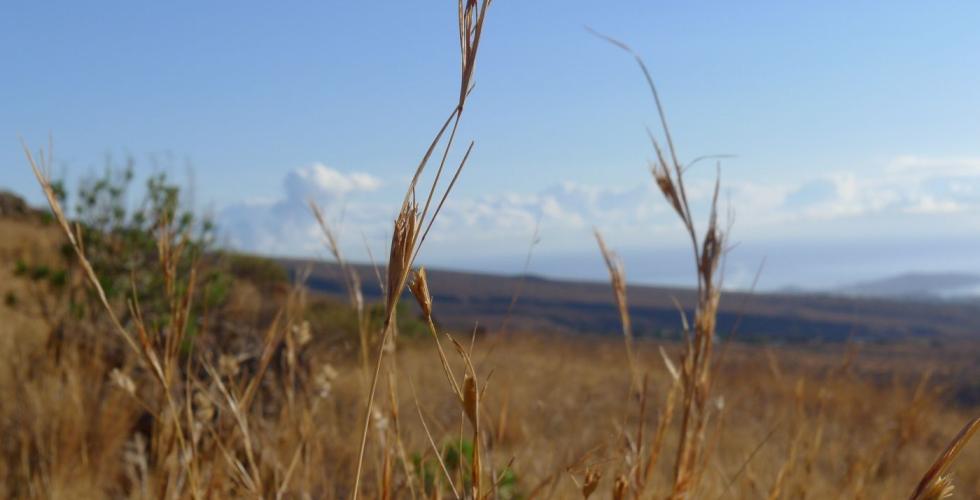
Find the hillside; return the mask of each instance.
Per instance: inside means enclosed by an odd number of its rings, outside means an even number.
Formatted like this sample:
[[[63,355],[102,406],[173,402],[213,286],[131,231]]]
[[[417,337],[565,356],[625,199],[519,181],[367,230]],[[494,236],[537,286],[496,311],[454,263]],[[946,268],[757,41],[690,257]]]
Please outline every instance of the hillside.
[[[946,299],[967,299],[976,298],[980,293],[980,275],[961,273],[906,273],[900,275],[874,280],[856,283],[840,288],[835,292],[852,296],[935,300]]]
[[[917,275],[911,274],[889,280],[856,285],[838,294],[765,293],[753,294],[734,292],[723,294],[719,317],[719,331],[726,335],[733,331],[743,341],[792,342],[839,342],[850,338],[869,341],[889,341],[913,338],[966,338],[980,333],[980,305],[964,301],[919,300],[926,296],[924,290],[969,285],[971,275]],[[459,330],[479,329],[497,331],[504,327],[509,331],[591,334],[619,334],[620,324],[608,283],[556,280],[533,276],[499,275],[434,269],[428,272],[436,306],[437,320],[445,326]],[[0,271],[5,284],[0,290],[9,302],[44,291],[27,285],[25,281],[12,278],[14,264],[22,258],[49,260],[43,256],[58,251],[62,238],[41,212],[32,209],[16,196],[5,192],[0,198],[0,259],[7,264]],[[687,308],[689,318],[694,295],[690,289],[649,286],[630,286],[628,293],[635,333],[642,337],[677,337],[681,322],[674,299]],[[335,264],[301,259],[269,259],[282,265],[292,277],[312,265],[307,287],[322,296],[346,300]],[[21,308],[8,306],[8,326],[17,325],[17,329],[35,330],[36,316]],[[376,272],[366,265],[357,265],[368,301],[381,298]],[[517,291],[518,301],[510,305]]]
[[[48,262],[56,259],[64,238],[57,227],[42,212],[34,210],[16,195],[0,190],[0,296],[3,300],[0,306],[0,336],[3,342],[36,342],[49,327],[45,320],[47,288],[17,274],[18,264],[22,262]],[[6,349],[4,344],[0,350]]]
[[[915,338],[961,338],[976,335],[980,330],[980,305],[906,300],[852,297],[823,294],[753,294],[735,292],[723,294],[719,317],[719,331],[726,335],[735,328],[738,339],[797,342],[860,340],[879,341]],[[618,333],[621,327],[608,283],[554,280],[531,276],[508,276],[441,270],[428,270],[439,322],[454,329],[471,329],[477,323],[486,329],[500,330],[515,292],[520,289],[520,295],[511,312],[507,330],[585,333]],[[693,303],[694,292],[688,289],[632,285],[628,291],[634,328],[638,336],[674,336],[679,331],[680,319],[673,297],[687,308]],[[344,289],[334,264],[298,259],[279,259],[293,277],[308,266],[312,266],[307,283],[310,289],[323,294],[340,296]],[[365,296],[374,300],[380,296],[376,273],[368,266],[356,266],[364,284]]]

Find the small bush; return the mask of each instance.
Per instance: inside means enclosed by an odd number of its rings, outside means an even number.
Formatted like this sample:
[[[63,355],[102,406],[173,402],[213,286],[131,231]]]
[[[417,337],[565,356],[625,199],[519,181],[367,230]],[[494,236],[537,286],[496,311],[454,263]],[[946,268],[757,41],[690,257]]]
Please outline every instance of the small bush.
[[[250,280],[259,287],[264,289],[287,284],[289,280],[288,275],[284,267],[274,260],[267,258],[251,255],[235,253],[224,253],[222,257],[230,273],[237,278]]]

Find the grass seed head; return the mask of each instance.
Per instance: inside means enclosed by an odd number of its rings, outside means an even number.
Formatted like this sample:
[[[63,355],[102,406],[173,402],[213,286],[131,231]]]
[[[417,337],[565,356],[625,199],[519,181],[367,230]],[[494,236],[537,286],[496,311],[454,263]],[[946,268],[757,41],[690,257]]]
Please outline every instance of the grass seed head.
[[[334,381],[336,380],[339,375],[337,371],[332,365],[325,362],[317,372],[314,378],[314,385],[320,398],[325,399],[329,398],[332,391]]]
[[[685,211],[682,200],[678,193],[676,186],[669,173],[664,163],[659,166],[655,165],[651,168],[651,172],[659,189],[675,211],[683,218],[685,217]]]
[[[477,426],[477,399],[478,397],[476,383],[474,378],[468,374],[464,377],[463,400],[463,404],[465,412],[472,425]]]
[[[613,486],[613,490],[612,497],[615,500],[623,500],[627,498],[627,494],[629,487],[629,482],[626,475],[620,475],[616,480]]]
[[[951,497],[953,493],[954,488],[948,475],[936,476],[936,479],[929,484],[926,490],[921,493],[916,499],[927,500],[939,500]]]
[[[429,291],[425,269],[420,267],[414,274],[414,278],[410,285],[410,289],[413,295],[416,299],[423,313],[426,318],[431,318],[432,310],[432,298]]]
[[[951,495],[952,487],[947,472],[963,448],[980,429],[980,417],[976,417],[967,423],[928,470],[911,496],[912,500],[936,499],[945,498]]]
[[[113,385],[131,395],[135,395],[135,391],[136,389],[135,384],[130,377],[117,368],[114,368],[110,373],[110,379]]]
[[[236,377],[239,373],[239,361],[238,357],[233,355],[221,354],[218,360],[218,373],[223,376],[229,378]]]
[[[197,423],[204,423],[212,421],[216,413],[214,405],[211,400],[205,392],[199,390],[194,392],[193,396],[194,416]]]
[[[408,274],[412,261],[420,225],[417,202],[411,200],[404,204],[395,222],[392,238],[387,279],[386,312],[390,313],[394,310]]]
[[[602,475],[601,471],[597,469],[587,469],[581,491],[584,499],[588,499],[596,490]]]
[[[299,325],[295,325],[293,331],[296,343],[301,347],[312,341],[312,336],[311,327],[309,321],[304,321]]]

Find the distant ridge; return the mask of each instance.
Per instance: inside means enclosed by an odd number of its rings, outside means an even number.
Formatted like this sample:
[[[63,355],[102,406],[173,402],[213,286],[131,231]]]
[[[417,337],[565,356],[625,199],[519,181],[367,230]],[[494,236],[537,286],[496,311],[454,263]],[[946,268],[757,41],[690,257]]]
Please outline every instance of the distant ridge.
[[[828,293],[761,293],[729,292],[723,294],[718,319],[718,331],[725,336],[734,329],[739,339],[750,341],[783,342],[841,342],[850,339],[873,341],[902,340],[912,338],[968,337],[980,335],[980,303],[909,300],[903,297],[882,298]],[[619,320],[609,285],[605,283],[552,279],[536,276],[505,275],[430,269],[428,274],[437,322],[445,327],[461,331],[471,330],[477,322],[482,327],[493,332],[503,324],[515,290],[520,286],[521,294],[511,314],[507,330],[597,334],[620,334]],[[650,337],[678,337],[681,320],[673,298],[685,306],[687,316],[691,318],[694,293],[691,289],[650,286],[630,286],[628,292],[631,315],[636,335]],[[299,259],[277,259],[293,277],[308,267],[312,268],[307,284],[312,291],[341,298],[345,297],[338,269],[332,263]],[[376,300],[381,296],[374,269],[366,265],[357,265],[366,299]]]
[[[881,279],[860,282],[838,288],[835,292],[851,296],[916,299],[952,299],[975,298],[980,297],[980,274],[944,272],[946,273],[907,273]]]

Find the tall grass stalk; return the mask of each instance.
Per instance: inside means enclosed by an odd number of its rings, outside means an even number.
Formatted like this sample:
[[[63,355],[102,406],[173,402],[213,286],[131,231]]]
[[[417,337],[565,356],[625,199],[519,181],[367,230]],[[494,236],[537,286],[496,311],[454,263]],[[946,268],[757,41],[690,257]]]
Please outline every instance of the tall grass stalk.
[[[652,77],[645,63],[629,46],[617,40],[593,31],[592,33],[632,55],[643,73],[654,100],[666,145],[666,153],[653,133],[647,130],[656,158],[650,166],[656,185],[681,221],[691,244],[697,279],[697,300],[695,309],[693,331],[684,328],[684,344],[680,362],[681,416],[677,449],[673,464],[674,476],[670,498],[686,498],[696,490],[701,480],[706,462],[705,451],[707,426],[711,415],[712,355],[720,294],[719,266],[725,249],[725,234],[718,225],[717,206],[721,176],[716,180],[711,201],[707,226],[702,236],[697,232],[687,193],[684,177],[688,167],[679,161],[661,101]],[[629,354],[631,350],[632,339],[622,266],[596,232],[597,240],[610,272],[616,300],[622,319]]]
[[[380,344],[368,396],[364,415],[354,483],[353,498],[358,498],[365,451],[377,385],[387,345],[392,336],[396,307],[416,257],[427,235],[466,163],[473,146],[471,142],[436,207],[429,212],[465,106],[466,100],[472,89],[472,81],[485,20],[491,0],[460,0],[458,4],[458,20],[461,60],[460,89],[457,104],[446,121],[438,132],[423,156],[410,183],[395,223],[391,241],[386,284],[385,313]],[[420,213],[416,198],[416,187],[433,153],[441,142],[451,122],[452,128],[444,146],[442,156]]]

